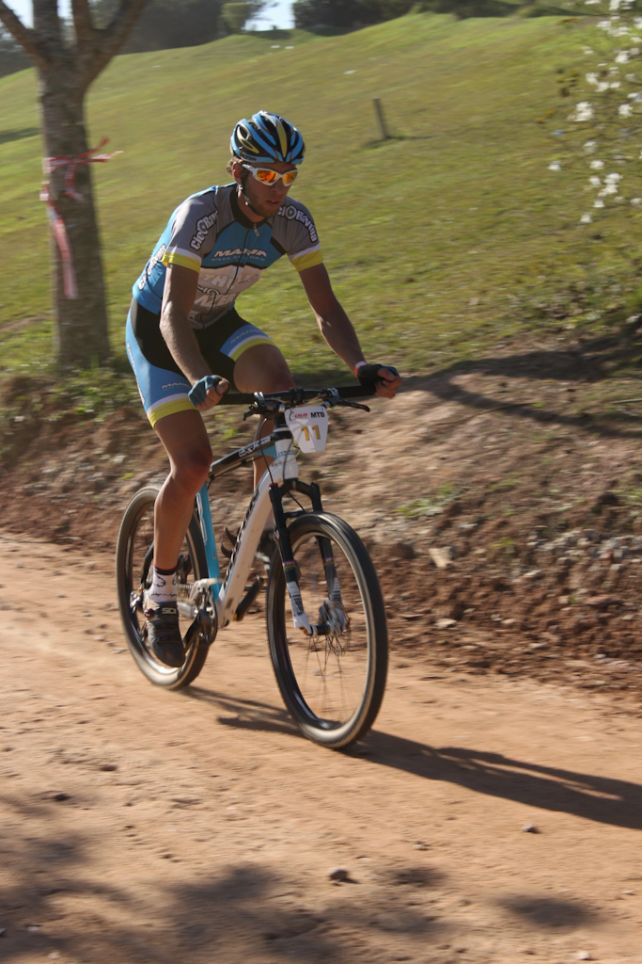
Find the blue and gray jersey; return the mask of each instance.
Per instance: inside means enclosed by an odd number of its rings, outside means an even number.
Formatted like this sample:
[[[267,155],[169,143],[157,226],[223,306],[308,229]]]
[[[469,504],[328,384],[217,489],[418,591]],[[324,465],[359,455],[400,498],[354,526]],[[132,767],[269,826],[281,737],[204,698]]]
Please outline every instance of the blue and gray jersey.
[[[236,183],[223,186],[212,186],[187,198],[172,214],[144,269],[133,288],[134,298],[142,307],[155,314],[160,315],[167,265],[179,265],[198,272],[197,292],[190,319],[195,330],[206,328],[230,310],[239,294],[259,280],[262,271],[285,254],[299,272],[323,262],[314,221],[305,206],[288,197],[275,216],[255,225],[245,217],[238,204]]]

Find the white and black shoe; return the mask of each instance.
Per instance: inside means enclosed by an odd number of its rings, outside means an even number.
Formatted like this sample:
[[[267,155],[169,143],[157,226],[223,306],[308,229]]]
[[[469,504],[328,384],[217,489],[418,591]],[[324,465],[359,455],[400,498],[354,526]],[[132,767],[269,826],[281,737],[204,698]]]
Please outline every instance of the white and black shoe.
[[[179,627],[178,612],[176,601],[156,603],[146,595],[144,599],[143,610],[147,621],[145,629],[148,642],[155,656],[165,665],[175,668],[182,666],[185,660],[185,651]]]

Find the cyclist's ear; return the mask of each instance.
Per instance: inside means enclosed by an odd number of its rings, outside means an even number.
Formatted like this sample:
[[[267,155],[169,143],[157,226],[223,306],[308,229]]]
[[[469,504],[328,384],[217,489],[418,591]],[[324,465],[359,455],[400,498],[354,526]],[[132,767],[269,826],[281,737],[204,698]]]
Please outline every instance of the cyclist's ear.
[[[243,171],[242,161],[234,157],[229,163],[228,170],[238,185],[239,184],[244,185],[244,181],[247,177],[247,173]]]

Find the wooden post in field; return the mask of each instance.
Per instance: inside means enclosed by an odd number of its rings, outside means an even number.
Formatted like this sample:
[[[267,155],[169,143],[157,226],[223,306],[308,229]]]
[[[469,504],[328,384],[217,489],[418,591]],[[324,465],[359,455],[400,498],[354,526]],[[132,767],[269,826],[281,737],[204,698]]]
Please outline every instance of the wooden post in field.
[[[390,135],[387,129],[383,108],[380,98],[377,97],[373,99],[374,107],[381,137],[381,140],[386,140],[390,138]]]

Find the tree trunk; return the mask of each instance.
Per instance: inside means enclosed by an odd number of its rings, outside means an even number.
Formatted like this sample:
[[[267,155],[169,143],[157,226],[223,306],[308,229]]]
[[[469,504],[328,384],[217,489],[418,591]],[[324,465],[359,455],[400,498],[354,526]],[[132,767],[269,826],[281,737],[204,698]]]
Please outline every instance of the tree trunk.
[[[58,11],[58,0],[32,0],[34,28],[28,28],[4,1],[0,0],[0,22],[29,55],[38,71],[39,92],[46,163],[58,158],[58,164],[44,175],[48,179],[47,200],[52,227],[52,259],[54,278],[54,307],[56,318],[56,359],[61,368],[82,368],[104,363],[110,354],[100,242],[92,185],[91,163],[87,155],[89,148],[85,126],[84,103],[87,89],[121,47],[148,0],[117,0],[111,21],[101,29],[94,28],[89,0],[71,0],[74,40],[70,37]]]
[[[85,367],[103,363],[109,358],[110,350],[99,232],[93,194],[91,163],[80,163],[75,169],[72,183],[64,183],[70,166],[53,170],[49,176],[51,198],[63,222],[69,247],[68,267],[72,269],[77,289],[74,298],[66,288],[64,278],[64,255],[52,232],[53,296],[57,321],[56,342],[56,355],[59,366],[63,368]],[[90,149],[86,133],[84,111],[84,95],[73,67],[62,68],[59,61],[55,71],[40,71],[39,95],[46,156],[78,158]],[[80,197],[67,196],[69,187]]]

